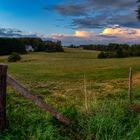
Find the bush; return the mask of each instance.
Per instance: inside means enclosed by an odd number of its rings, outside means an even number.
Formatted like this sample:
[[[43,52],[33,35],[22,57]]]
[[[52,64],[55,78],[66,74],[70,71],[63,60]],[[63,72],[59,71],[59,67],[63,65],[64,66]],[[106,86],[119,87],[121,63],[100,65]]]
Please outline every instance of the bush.
[[[116,52],[116,57],[119,58],[123,58],[124,57],[124,53],[122,49],[120,47]]]
[[[21,56],[17,53],[12,53],[8,58],[8,62],[16,62],[21,60]]]
[[[107,58],[106,54],[104,52],[100,52],[98,55],[98,58],[103,59],[103,58]]]

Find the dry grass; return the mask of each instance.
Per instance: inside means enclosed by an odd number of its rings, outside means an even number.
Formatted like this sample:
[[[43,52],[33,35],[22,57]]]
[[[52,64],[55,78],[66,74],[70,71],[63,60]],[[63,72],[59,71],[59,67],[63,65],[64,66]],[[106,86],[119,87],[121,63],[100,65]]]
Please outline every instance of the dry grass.
[[[110,139],[139,139],[139,115],[130,112],[124,111],[124,107],[128,101],[127,96],[129,67],[132,66],[134,70],[133,74],[134,96],[135,101],[139,102],[140,96],[140,92],[139,88],[140,82],[140,58],[138,57],[121,59],[103,59],[105,60],[96,59],[98,52],[94,51],[88,51],[76,49],[66,49],[66,53],[33,53],[22,56],[23,58],[21,62],[15,63],[7,63],[6,58],[7,56],[0,57],[0,61],[8,64],[9,67],[8,72],[25,86],[39,96],[49,104],[61,111],[66,115],[68,115],[74,122],[72,127],[66,128],[48,116],[48,114],[41,112],[37,107],[25,100],[11,89],[8,89],[8,116],[10,124],[9,131],[4,135],[0,135],[0,139],[9,140],[22,140],[29,139],[44,140],[49,139],[54,140],[59,139],[72,140],[76,139],[86,140],[95,139],[95,133],[97,140]],[[85,77],[83,78],[84,73]]]

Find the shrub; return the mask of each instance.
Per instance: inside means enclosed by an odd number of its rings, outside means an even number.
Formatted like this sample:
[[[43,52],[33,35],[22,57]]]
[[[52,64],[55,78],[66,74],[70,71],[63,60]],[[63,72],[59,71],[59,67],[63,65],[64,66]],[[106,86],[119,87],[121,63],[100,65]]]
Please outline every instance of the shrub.
[[[100,52],[98,55],[98,58],[103,59],[103,58],[107,58],[106,54],[104,52]]]
[[[116,57],[119,58],[123,58],[124,57],[124,53],[122,49],[120,47],[116,52]]]
[[[8,58],[8,62],[16,62],[21,60],[21,56],[17,53],[12,53]]]

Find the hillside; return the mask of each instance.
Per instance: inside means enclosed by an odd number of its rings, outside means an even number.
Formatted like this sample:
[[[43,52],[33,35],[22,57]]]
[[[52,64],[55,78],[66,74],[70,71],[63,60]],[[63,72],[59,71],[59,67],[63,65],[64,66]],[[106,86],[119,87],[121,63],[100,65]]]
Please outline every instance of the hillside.
[[[140,57],[123,58],[119,59],[115,58],[109,59],[97,59],[98,51],[93,51],[78,49],[65,48],[65,52],[61,53],[56,53],[34,52],[22,56],[22,61],[15,63],[7,63],[7,56],[0,56],[0,62],[3,63],[8,64],[8,73],[29,89],[35,94],[64,114],[66,116],[73,122],[71,126],[67,127],[61,124],[46,113],[43,112],[37,107],[29,101],[23,98],[11,88],[8,88],[7,103],[7,116],[9,123],[9,129],[4,133],[0,135],[0,140],[12,140],[16,139],[25,140],[77,140],[91,140],[96,138],[98,140],[140,140],[140,115],[132,111],[128,110],[128,99],[127,95],[128,87],[128,82],[129,66],[133,67],[133,84],[134,102],[138,104],[140,99]]]

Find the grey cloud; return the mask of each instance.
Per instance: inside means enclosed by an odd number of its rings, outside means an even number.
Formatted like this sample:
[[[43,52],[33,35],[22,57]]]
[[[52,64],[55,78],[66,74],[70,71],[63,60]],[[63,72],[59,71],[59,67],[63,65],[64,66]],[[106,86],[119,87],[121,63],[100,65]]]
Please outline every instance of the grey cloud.
[[[39,35],[34,33],[25,32],[20,30],[8,28],[0,28],[0,37],[7,37],[12,38],[25,37],[31,37],[33,38],[36,37],[34,38],[39,37]]]
[[[114,39],[119,38],[117,36],[107,35],[96,35],[96,37],[100,37],[106,39],[111,39],[109,38]]]
[[[77,28],[102,28],[106,26],[107,26],[107,24],[106,17],[102,15],[101,16],[91,17],[87,17],[75,19],[73,19],[72,24],[73,26],[77,26]]]
[[[131,27],[139,27],[140,25],[140,21],[139,23],[136,17],[136,13],[135,11],[137,7],[137,0],[83,0],[75,2],[74,0],[69,0],[70,2],[65,3],[57,5],[54,6],[53,9],[63,16],[68,16],[71,18],[71,22],[70,24],[72,28],[102,28],[108,25],[111,25],[118,24],[122,26]],[[72,17],[75,16],[75,18]]]
[[[54,6],[55,11],[56,11],[60,14],[64,16],[77,16],[86,15],[86,10],[87,10],[85,6],[84,5],[74,4],[76,5],[70,4],[67,4],[63,5],[58,5]]]
[[[86,16],[82,18],[78,18],[72,19],[72,24],[78,28],[102,28],[110,25],[114,25],[116,24],[127,27],[133,27],[137,28],[140,27],[140,22],[137,20],[136,15],[134,12],[130,13],[126,15],[122,15],[118,13],[117,14],[113,13],[115,14],[103,14],[108,12],[106,11],[104,11],[101,15],[97,16],[89,16],[91,17]]]
[[[107,10],[116,9],[122,9],[122,10],[130,8],[131,9],[135,7],[136,7],[137,3],[136,1],[138,0],[82,0],[79,2],[75,2],[75,0],[74,1],[69,3],[69,2],[62,4],[56,5],[52,8],[62,15],[73,16],[73,15],[76,16],[88,14],[90,10],[93,11],[98,11],[106,8],[110,8]]]
[[[136,1],[138,0],[84,0],[89,4],[87,5],[92,5],[96,7],[102,7],[100,8],[105,7],[116,7],[129,8],[133,6],[133,8],[136,4]]]
[[[10,29],[0,28],[0,37],[21,37],[21,31],[13,29]]]

